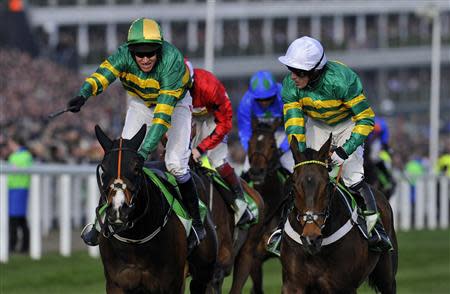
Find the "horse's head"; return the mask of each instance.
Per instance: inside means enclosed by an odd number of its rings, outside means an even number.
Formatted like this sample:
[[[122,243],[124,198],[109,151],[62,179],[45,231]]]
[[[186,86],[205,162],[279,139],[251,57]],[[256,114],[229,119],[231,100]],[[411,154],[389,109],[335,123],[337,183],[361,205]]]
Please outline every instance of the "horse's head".
[[[322,230],[329,215],[330,201],[328,190],[329,186],[329,178],[327,166],[331,142],[331,136],[319,151],[308,148],[303,152],[299,152],[297,140],[293,138],[290,146],[296,163],[292,177],[292,181],[294,197],[294,203],[296,215],[296,219],[300,224],[303,230],[301,236],[302,242],[307,251],[313,254],[317,253],[320,249],[322,244]]]
[[[108,205],[106,211],[106,222],[112,226],[114,233],[132,227],[136,218],[136,202],[141,201],[137,196],[143,183],[143,159],[137,152],[139,147],[143,140],[146,133],[146,125],[142,126],[138,132],[133,138],[129,140],[121,138],[113,141],[96,125],[95,132],[98,140],[105,152],[104,158],[97,168],[97,177],[102,196]]]
[[[252,181],[259,182],[263,181],[266,175],[271,171],[276,169],[279,155],[275,136],[275,132],[281,123],[281,119],[274,120],[271,124],[258,122],[255,118],[252,121],[252,136],[249,142],[248,149],[248,154],[250,166],[249,173],[250,178]]]

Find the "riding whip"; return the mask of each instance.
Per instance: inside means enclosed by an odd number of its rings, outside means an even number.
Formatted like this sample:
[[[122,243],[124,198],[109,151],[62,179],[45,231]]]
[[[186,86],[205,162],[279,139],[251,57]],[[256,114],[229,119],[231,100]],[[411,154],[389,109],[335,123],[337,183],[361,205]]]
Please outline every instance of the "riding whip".
[[[52,113],[48,115],[48,119],[52,119],[66,112],[73,110],[76,107],[74,106],[70,107],[68,107],[62,110],[55,112]]]

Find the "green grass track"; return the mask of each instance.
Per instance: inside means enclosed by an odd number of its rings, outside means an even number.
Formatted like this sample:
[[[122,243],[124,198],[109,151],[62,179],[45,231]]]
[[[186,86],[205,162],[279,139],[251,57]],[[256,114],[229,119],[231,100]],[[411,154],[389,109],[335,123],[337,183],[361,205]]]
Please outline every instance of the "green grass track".
[[[105,293],[101,260],[89,258],[86,252],[75,252],[71,257],[67,258],[59,256],[55,253],[44,255],[40,261],[33,261],[28,256],[18,255],[12,255],[8,263],[0,265],[0,294],[27,294],[32,293],[37,294],[44,293],[48,294]],[[446,294],[450,293],[450,230],[438,230],[436,231],[416,231],[400,233],[398,235],[400,249],[399,260],[399,270],[397,276],[397,285],[398,293],[410,294],[415,293],[429,293]],[[264,265],[264,287],[266,293],[280,293],[281,285],[281,267],[278,260],[272,259]],[[367,286],[363,286],[359,293],[373,293]],[[226,279],[224,287],[226,293],[230,285],[230,278]],[[244,293],[250,293],[251,282],[247,282]]]

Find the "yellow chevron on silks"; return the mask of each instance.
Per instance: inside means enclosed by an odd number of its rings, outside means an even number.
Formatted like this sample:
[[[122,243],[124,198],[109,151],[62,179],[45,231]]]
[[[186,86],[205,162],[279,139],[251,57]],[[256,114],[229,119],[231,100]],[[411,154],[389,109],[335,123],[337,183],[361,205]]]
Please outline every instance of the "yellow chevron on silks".
[[[351,108],[360,102],[366,99],[365,95],[364,94],[360,94],[360,95],[344,103],[347,107]]]
[[[180,89],[172,90],[160,90],[160,94],[163,94],[172,96],[178,99],[183,93],[183,88],[178,88]]]
[[[141,98],[151,99],[155,99],[160,95],[157,93],[152,93],[146,94],[142,92],[135,88],[133,88],[133,89],[137,95]],[[129,90],[128,92],[130,92]],[[133,96],[135,96],[134,94]]]
[[[287,120],[285,124],[285,129],[286,129],[291,126],[298,126],[303,127],[304,125],[304,118],[291,118]]]
[[[316,108],[316,109],[327,108],[337,107],[342,105],[342,101],[340,100],[314,100],[310,97],[305,97],[301,99],[301,103],[305,106],[310,106]]]
[[[301,109],[301,106],[299,102],[294,102],[290,103],[284,104],[283,109],[283,114],[286,115],[287,111],[291,109]]]
[[[109,71],[113,73],[113,75],[117,78],[119,76],[120,72],[114,68],[108,60],[105,60],[100,66],[100,68],[105,68],[109,70]]]
[[[343,107],[337,110],[328,111],[323,113],[320,113],[316,111],[310,110],[308,110],[306,111],[308,115],[314,118],[319,119],[326,119],[336,114],[338,114],[344,112],[345,112],[346,115],[348,115],[348,109],[347,109]]]
[[[93,78],[91,77],[90,77],[85,80],[91,87],[92,89],[92,95],[96,95],[97,93],[98,88],[97,84]]]
[[[102,75],[98,73],[93,73],[91,77],[97,78],[101,84],[104,91],[109,85],[109,81]]]
[[[295,137],[297,140],[297,142],[306,142],[306,138],[304,134],[289,134],[288,137],[289,144],[292,140],[292,137]]]
[[[338,122],[346,117],[351,113],[347,111],[348,112],[345,112],[340,115],[339,115],[336,117],[327,121],[327,124],[333,124]]]
[[[171,116],[174,110],[174,107],[170,105],[166,104],[157,104],[157,105],[154,112],[155,114],[158,113],[162,113]]]
[[[169,123],[160,118],[154,118],[152,122],[152,124],[158,124],[163,125],[167,128],[169,128],[172,126]]]
[[[158,89],[156,90],[160,89],[160,85],[158,81],[154,79],[142,79],[135,75],[130,73],[123,73],[122,72],[121,77],[128,81],[130,81],[137,85],[138,86],[143,89],[149,88]]]
[[[375,115],[372,109],[370,107],[368,108],[356,115],[352,117],[353,122],[354,121],[358,121],[361,120],[365,118],[371,118],[375,117]]]
[[[360,134],[364,136],[368,136],[372,131],[374,127],[373,126],[365,125],[356,125],[353,130],[352,132]]]

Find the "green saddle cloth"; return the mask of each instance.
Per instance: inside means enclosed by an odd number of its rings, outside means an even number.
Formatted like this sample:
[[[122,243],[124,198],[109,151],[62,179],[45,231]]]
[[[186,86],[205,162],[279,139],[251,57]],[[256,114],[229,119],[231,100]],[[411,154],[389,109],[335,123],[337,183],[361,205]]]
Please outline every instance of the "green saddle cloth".
[[[164,172],[166,178],[163,180],[154,172],[150,169],[144,167],[143,169],[145,173],[149,178],[162,192],[167,201],[172,208],[175,213],[184,227],[186,232],[186,236],[189,236],[192,226],[192,219],[188,213],[179,200],[181,198],[177,183],[174,176],[168,172]],[[206,215],[208,209],[204,203],[199,199],[199,208],[201,219],[204,222]],[[178,197],[174,197],[173,193],[178,193]],[[167,182],[168,182],[171,187],[167,187]]]
[[[215,184],[219,185],[226,189],[226,190],[231,191],[230,187],[228,185],[222,178],[215,169],[210,163],[208,158],[204,155],[201,160],[201,164],[202,168],[204,168],[208,170]],[[244,198],[248,208],[255,217],[254,221],[250,223],[240,226],[241,228],[246,229],[253,225],[258,223],[259,221],[259,211],[258,206],[254,199],[243,189],[244,191]]]

